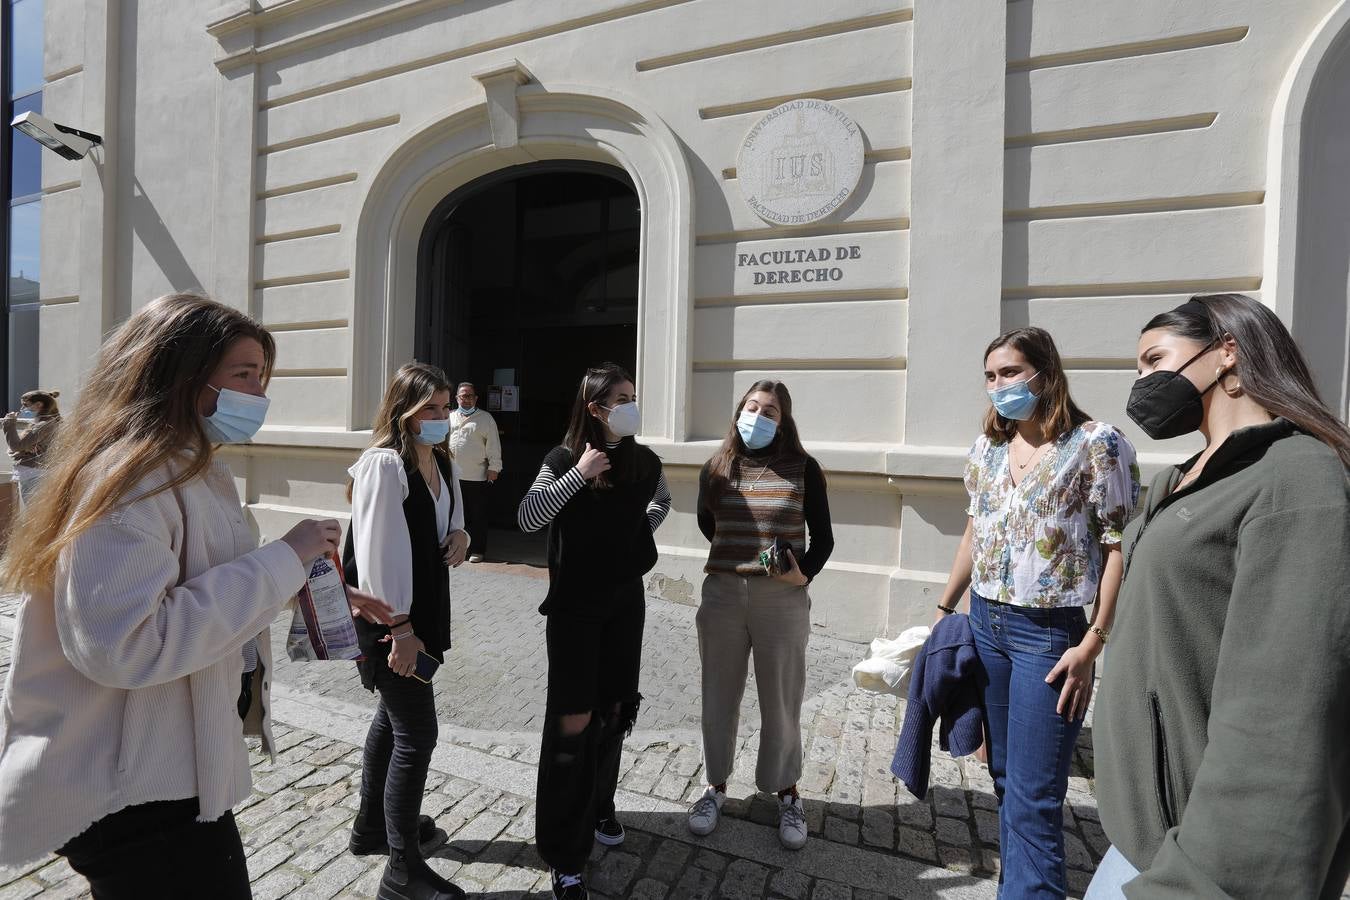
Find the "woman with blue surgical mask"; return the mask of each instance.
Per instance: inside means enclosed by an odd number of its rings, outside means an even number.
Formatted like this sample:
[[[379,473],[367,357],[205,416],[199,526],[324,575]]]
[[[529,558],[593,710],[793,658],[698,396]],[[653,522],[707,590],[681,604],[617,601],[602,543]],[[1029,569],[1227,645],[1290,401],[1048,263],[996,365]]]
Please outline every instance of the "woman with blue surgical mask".
[[[31,499],[48,463],[47,452],[54,442],[61,425],[61,416],[57,400],[60,391],[35,391],[25,392],[21,397],[21,411],[7,414],[0,423],[14,467],[14,480],[18,485],[20,504],[26,503]],[[21,434],[18,427],[22,421],[27,429]]]
[[[757,789],[775,795],[780,812],[779,835],[782,846],[796,851],[806,844],[807,826],[796,784],[802,771],[801,710],[804,697],[810,602],[807,586],[826,564],[834,545],[824,473],[800,442],[787,386],[767,379],[753,384],[736,407],[735,417],[721,447],[700,473],[697,509],[698,526],[711,544],[696,622],[702,673],[702,732],[707,788],[689,811],[688,826],[695,835],[708,835],[718,826],[736,751],[740,707],[753,654],[762,727],[755,773]]]
[[[430,668],[442,662],[450,647],[451,604],[448,568],[463,564],[469,545],[458,467],[447,452],[452,386],[439,367],[411,362],[395,372],[374,419],[372,444],[349,470],[352,520],[343,556],[347,580],[386,599],[395,614],[391,625],[358,623],[357,631],[364,658],[358,665],[363,685],[379,697],[364,749],[360,804],[348,846],[354,855],[388,854],[378,896],[416,900],[457,900],[466,894],[427,865],[420,846],[437,835],[434,821],[421,814],[424,787],[439,731]]]
[[[984,674],[980,687],[987,720],[988,764],[999,802],[1001,898],[1064,898],[1067,893],[1062,812],[1073,751],[1092,692],[1095,661],[1109,637],[1122,571],[1120,543],[1139,496],[1139,476],[1133,447],[1115,427],[1094,421],[1073,402],[1058,350],[1047,331],[1032,327],[1010,331],[992,342],[984,353],[986,389],[991,403],[982,432],[970,451],[965,469],[969,519],[935,617],[956,614],[965,593],[970,592],[970,626]]]
[[[92,897],[149,900],[185,897],[248,898],[251,892],[243,848],[231,811],[250,794],[249,755],[243,736],[255,722],[266,753],[273,753],[269,715],[270,623],[305,582],[310,561],[336,549],[341,529],[335,520],[301,520],[279,539],[259,546],[242,508],[229,465],[217,455],[218,445],[251,439],[263,422],[266,386],[276,358],[273,338],[260,324],[236,310],[197,295],[175,294],[153,301],[130,318],[103,344],[72,419],[81,426],[63,428],[42,487],[20,515],[1,566],[4,590],[23,593],[0,730],[0,866],[18,865],[54,850],[88,881]],[[257,654],[251,710],[239,708],[244,646],[251,641]],[[388,620],[389,608],[368,594],[351,593],[355,614]]]

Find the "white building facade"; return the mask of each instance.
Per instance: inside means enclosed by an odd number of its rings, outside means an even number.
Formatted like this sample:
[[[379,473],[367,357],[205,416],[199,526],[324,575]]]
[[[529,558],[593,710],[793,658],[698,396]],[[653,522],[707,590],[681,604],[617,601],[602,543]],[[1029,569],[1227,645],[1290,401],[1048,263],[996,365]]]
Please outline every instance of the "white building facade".
[[[43,155],[39,383],[73,393],[105,334],[153,296],[199,288],[272,327],[280,350],[268,424],[252,447],[229,452],[247,505],[263,535],[278,535],[301,515],[347,516],[345,469],[368,441],[370,420],[391,372],[414,357],[442,363],[453,380],[516,383],[521,413],[502,412],[504,436],[519,435],[519,478],[558,417],[556,397],[573,389],[583,358],[634,364],[647,442],[663,457],[675,500],[650,589],[678,602],[694,600],[707,545],[694,522],[697,473],[730,424],[735,402],[756,378],[782,378],[792,390],[802,437],[827,470],[837,549],[813,588],[813,624],[824,633],[861,640],[929,619],[966,520],[962,465],[986,407],[980,352],[1003,329],[1034,323],[1056,335],[1081,406],[1135,439],[1149,473],[1194,444],[1148,442],[1123,415],[1141,324],[1196,292],[1239,290],[1260,297],[1294,327],[1330,403],[1346,413],[1350,216],[1350,3],[1343,0],[1011,0],[386,0],[241,0],[223,6],[191,0],[46,0],[43,108],[49,119],[103,135],[106,143],[80,163]],[[798,97],[829,101],[861,131],[864,157],[857,186],[830,216],[807,225],[770,224],[748,205],[735,170],[742,140],[767,111]],[[738,261],[777,251],[787,260],[828,249],[838,278],[755,280]],[[545,279],[568,294],[553,310]]]

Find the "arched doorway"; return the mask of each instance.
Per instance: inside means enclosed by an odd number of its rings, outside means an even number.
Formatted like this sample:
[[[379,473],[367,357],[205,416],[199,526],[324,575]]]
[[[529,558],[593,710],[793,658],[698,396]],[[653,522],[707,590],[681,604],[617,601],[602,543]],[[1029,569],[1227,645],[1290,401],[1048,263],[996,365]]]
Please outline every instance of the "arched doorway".
[[[542,559],[542,541],[523,538],[514,527],[515,510],[547,451],[562,439],[578,379],[589,365],[612,360],[635,372],[637,359],[639,257],[641,213],[633,184],[622,169],[597,163],[571,160],[528,164],[499,170],[458,188],[437,205],[426,222],[419,247],[416,334],[416,357],[440,365],[454,382],[469,381],[478,386],[481,405],[496,418],[503,445],[503,472],[490,494],[490,558],[537,563]]]
[[[1276,311],[1285,319],[1304,352],[1323,398],[1350,421],[1350,219],[1344,212],[1350,204],[1350,119],[1344,112],[1350,105],[1350,2],[1341,2],[1329,13],[1299,53],[1281,89],[1273,116],[1270,161],[1274,197],[1268,197],[1267,270]]]

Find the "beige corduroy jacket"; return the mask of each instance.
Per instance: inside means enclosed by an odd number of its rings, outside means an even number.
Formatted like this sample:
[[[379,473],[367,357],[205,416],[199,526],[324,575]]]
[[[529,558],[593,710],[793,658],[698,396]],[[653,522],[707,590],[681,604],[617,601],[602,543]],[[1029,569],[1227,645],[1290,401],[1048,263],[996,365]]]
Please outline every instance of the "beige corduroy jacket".
[[[280,540],[260,547],[245,520],[229,468],[216,460],[204,474],[175,490],[120,504],[61,555],[52,591],[28,596],[20,607],[11,666],[0,711],[0,866],[22,863],[54,850],[104,816],[136,803],[199,797],[201,821],[216,820],[250,792],[248,757],[237,707],[245,641],[256,636],[263,675],[260,702],[268,710],[271,662],[267,626],[304,582],[306,571],[290,546]],[[127,495],[135,499],[170,478],[168,467]],[[263,734],[270,750],[270,725],[264,712]]]

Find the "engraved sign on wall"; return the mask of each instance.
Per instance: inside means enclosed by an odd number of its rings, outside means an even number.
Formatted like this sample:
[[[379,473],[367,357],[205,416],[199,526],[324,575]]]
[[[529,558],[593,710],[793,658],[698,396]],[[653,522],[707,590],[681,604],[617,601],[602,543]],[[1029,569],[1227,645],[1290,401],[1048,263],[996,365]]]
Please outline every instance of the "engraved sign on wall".
[[[787,101],[769,112],[750,129],[743,142],[737,158],[737,179],[745,202],[763,220],[780,225],[808,224],[822,220],[838,210],[855,189],[862,171],[864,148],[860,129],[843,111],[829,102],[809,98]]]

